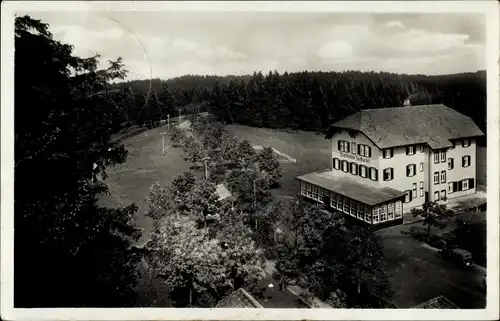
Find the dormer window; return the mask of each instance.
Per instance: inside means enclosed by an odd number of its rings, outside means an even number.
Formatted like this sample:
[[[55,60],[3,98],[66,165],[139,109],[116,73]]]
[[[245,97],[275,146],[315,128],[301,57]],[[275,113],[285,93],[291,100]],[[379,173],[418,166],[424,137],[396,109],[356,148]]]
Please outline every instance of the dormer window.
[[[406,155],[414,155],[415,153],[415,146],[413,145],[409,146],[407,146],[406,149]]]
[[[471,144],[471,139],[464,139],[462,142],[462,147],[469,147]]]

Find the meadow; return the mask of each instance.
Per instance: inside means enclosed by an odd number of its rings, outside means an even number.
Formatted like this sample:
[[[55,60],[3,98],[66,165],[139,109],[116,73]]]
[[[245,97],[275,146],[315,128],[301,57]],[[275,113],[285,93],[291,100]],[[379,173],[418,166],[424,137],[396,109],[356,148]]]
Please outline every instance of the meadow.
[[[161,152],[162,140],[160,133],[167,132],[167,125],[141,132],[133,132],[122,134],[123,143],[129,152],[128,158],[125,163],[108,169],[109,178],[105,181],[109,187],[111,196],[102,196],[101,204],[105,206],[126,206],[133,202],[138,205],[137,224],[147,232],[151,227],[151,220],[144,215],[144,209],[145,199],[148,195],[150,186],[156,182],[166,186],[175,176],[189,170],[190,164],[184,160],[180,148],[170,148],[164,157]],[[296,159],[297,163],[285,162],[281,163],[282,177],[279,183],[279,187],[273,190],[273,195],[295,196],[300,190],[299,182],[294,178],[303,174],[328,168],[330,167],[331,144],[323,135],[312,132],[294,131],[289,131],[251,127],[239,125],[226,125],[227,129],[240,140],[247,139],[252,145],[265,146],[270,146]],[[477,175],[478,184],[486,185],[486,147],[478,147],[477,154]],[[168,134],[165,138],[165,146],[171,145]],[[203,173],[196,172],[197,176]]]

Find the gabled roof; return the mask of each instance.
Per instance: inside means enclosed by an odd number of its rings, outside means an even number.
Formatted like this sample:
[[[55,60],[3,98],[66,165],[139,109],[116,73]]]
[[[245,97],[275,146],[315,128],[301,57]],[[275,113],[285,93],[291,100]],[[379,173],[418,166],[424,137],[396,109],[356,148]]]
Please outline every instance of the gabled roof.
[[[262,308],[264,307],[245,290],[243,288],[239,288],[239,289],[235,291],[217,303],[216,308]]]
[[[380,148],[386,148],[416,144],[426,143],[433,149],[439,149],[453,146],[449,140],[484,136],[484,134],[478,127],[471,118],[460,113],[444,105],[434,105],[399,107],[362,110],[331,125],[327,138],[331,138],[335,130],[342,129],[348,129],[362,132],[376,145]]]

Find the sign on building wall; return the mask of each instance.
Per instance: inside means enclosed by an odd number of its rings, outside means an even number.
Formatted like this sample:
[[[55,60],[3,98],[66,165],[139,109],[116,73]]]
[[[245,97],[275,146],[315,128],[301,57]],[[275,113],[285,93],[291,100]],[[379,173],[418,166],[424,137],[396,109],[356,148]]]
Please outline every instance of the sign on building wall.
[[[346,153],[340,152],[340,157],[348,158],[349,159],[358,161],[366,163],[370,163],[370,159],[368,158],[357,155],[354,155]]]

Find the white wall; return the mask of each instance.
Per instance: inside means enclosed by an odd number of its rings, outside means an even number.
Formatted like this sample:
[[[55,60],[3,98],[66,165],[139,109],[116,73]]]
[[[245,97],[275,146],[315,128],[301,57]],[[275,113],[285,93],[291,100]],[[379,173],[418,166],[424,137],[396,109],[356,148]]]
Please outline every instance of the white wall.
[[[464,191],[456,192],[449,194],[448,198],[450,199],[466,195],[475,194],[476,190],[477,183],[476,174],[476,153],[477,149],[476,142],[473,138],[469,147],[462,147],[462,142],[460,141],[456,143],[456,147],[454,149],[448,150],[447,155],[448,158],[451,157],[454,159],[454,168],[451,170],[447,170],[447,179],[449,182],[462,180],[468,178],[474,178],[474,188]],[[462,157],[468,155],[469,155],[471,160],[470,162],[470,166],[466,168],[462,167]],[[445,169],[448,169],[447,164]]]
[[[366,168],[372,167],[379,168],[380,151],[377,146],[376,146],[362,133],[356,133],[355,138],[352,138],[347,131],[343,130],[335,134],[331,139],[332,143],[332,156],[330,162],[330,166],[333,170],[332,158],[337,158],[341,160],[346,160],[351,163],[353,162],[359,165],[364,165],[368,167]],[[344,155],[347,153],[340,152],[338,148],[338,144],[339,140],[347,141],[351,143],[354,142],[357,146],[360,144],[369,146],[371,149],[371,158],[357,155],[357,147],[355,153],[352,153],[352,148],[348,156]],[[342,172],[342,169],[337,171],[342,174],[348,176],[354,176],[351,174]],[[367,178],[363,178],[358,175],[358,179],[365,179],[369,181],[374,182]],[[367,176],[369,177],[369,171]],[[378,174],[380,177],[380,172]]]
[[[427,149],[424,149],[424,153],[420,151],[420,146],[417,145],[415,149],[415,154],[411,155],[406,155],[406,146],[404,146],[393,148],[393,158],[384,159],[381,152],[379,163],[379,183],[383,186],[402,191],[411,190],[413,189],[412,183],[416,183],[417,192],[416,195],[411,202],[402,204],[405,212],[411,208],[422,205],[425,201],[425,194],[420,197],[420,182],[424,182],[424,193],[426,190],[425,186],[426,178],[426,161],[427,157],[426,153]],[[384,181],[383,170],[387,168],[393,168],[393,179],[389,181]],[[416,171],[415,176],[409,177],[406,176],[406,166],[412,164],[416,164]],[[424,162],[424,171],[420,171],[420,163]]]

